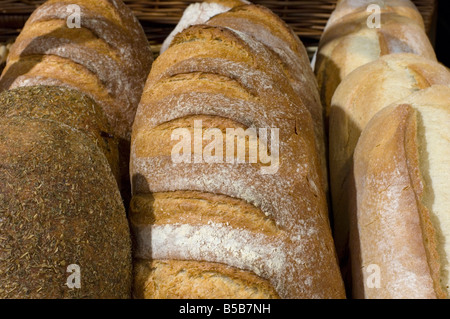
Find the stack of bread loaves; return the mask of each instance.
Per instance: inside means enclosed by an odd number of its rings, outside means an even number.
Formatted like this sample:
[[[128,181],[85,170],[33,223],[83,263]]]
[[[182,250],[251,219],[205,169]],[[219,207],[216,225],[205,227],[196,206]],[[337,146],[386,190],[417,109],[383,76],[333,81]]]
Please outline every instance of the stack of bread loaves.
[[[303,46],[283,22],[266,8],[245,4],[215,16],[204,24],[191,26],[175,36],[167,50],[156,59],[149,76],[133,125],[130,168],[133,196],[130,207],[130,222],[135,240],[135,263],[134,296],[140,298],[341,298],[345,296],[329,225],[324,180],[317,143],[320,124],[316,89]]]
[[[381,56],[393,53],[413,53],[436,61],[434,50],[425,32],[423,20],[413,3],[409,0],[340,0],[328,21],[320,40],[318,53],[315,62],[315,71],[323,104],[324,104],[326,117],[329,115],[331,99],[338,85],[347,75],[360,66],[376,60]],[[376,11],[368,7],[375,4],[379,6],[379,17],[375,17]]]
[[[438,174],[445,175],[450,166],[445,169],[445,154],[449,145],[445,122],[448,117],[448,93],[450,82],[450,72],[436,61],[432,47],[422,29],[420,16],[409,1],[387,1],[341,0],[324,34],[323,54],[319,51],[317,75],[323,79],[322,90],[325,103],[332,96],[329,114],[329,154],[335,240],[342,268],[347,272],[349,265],[349,248],[351,254],[353,281],[353,296],[360,298],[421,298],[445,296],[448,287],[445,254],[445,220],[442,201],[449,196],[444,192],[430,196],[437,186],[445,188],[443,177],[436,179]],[[366,7],[374,3],[381,6],[381,24],[379,29],[370,29],[367,19]],[[344,37],[329,36],[334,25],[346,25],[348,20],[349,25]],[[335,68],[319,69],[328,63]],[[360,20],[359,26],[354,26],[355,16]],[[440,157],[444,162],[438,164]]]
[[[135,112],[153,59],[143,30],[131,12],[121,1],[103,0],[48,0],[32,14],[10,51],[5,69],[0,80],[0,164],[0,298],[61,298],[65,297],[126,298],[131,296],[131,239],[124,206],[114,174],[118,179],[123,168],[119,167],[118,140],[129,142]]]
[[[0,81],[0,91],[18,87],[40,85],[63,86],[73,88],[88,95],[101,106],[114,133],[108,137],[119,144],[120,153],[119,164],[115,165],[120,168],[119,177],[123,195],[127,196],[129,180],[128,174],[129,148],[131,129],[137,107],[152,61],[152,54],[142,27],[131,11],[121,1],[103,0],[49,0],[34,11],[10,50],[7,62]]]

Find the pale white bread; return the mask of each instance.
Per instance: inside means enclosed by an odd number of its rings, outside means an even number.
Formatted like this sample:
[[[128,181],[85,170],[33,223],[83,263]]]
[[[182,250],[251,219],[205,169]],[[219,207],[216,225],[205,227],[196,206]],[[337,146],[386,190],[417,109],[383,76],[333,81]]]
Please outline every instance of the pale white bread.
[[[436,61],[436,55],[428,37],[420,24],[409,18],[395,13],[387,12],[380,15],[382,22],[380,28],[368,28],[365,16],[355,19],[344,19],[328,28],[322,35],[315,65],[315,70],[322,100],[325,107],[325,112],[328,117],[332,97],[341,80],[358,67],[376,60],[381,56],[393,53],[413,53]]]
[[[375,12],[367,10],[369,6],[374,4],[380,6],[380,12],[383,13],[387,12],[399,14],[415,21],[424,28],[423,18],[417,8],[412,1],[408,0],[339,0],[326,25],[325,30],[332,26],[345,20],[353,19],[363,17],[369,18],[368,17]]]
[[[330,140],[329,148],[330,156],[330,172],[334,222],[335,240],[339,256],[345,259],[347,248],[349,223],[348,218],[348,204],[347,200],[349,176],[351,169],[353,152],[361,132],[373,115],[383,108],[420,90],[435,85],[450,85],[450,74],[446,68],[438,63],[413,54],[401,53],[384,56],[373,62],[360,67],[347,76],[337,89],[333,97],[330,115],[330,124],[329,128]]]
[[[450,251],[448,240],[450,233],[448,210],[450,198],[449,184],[450,152],[450,130],[448,124],[450,120],[450,88],[446,86],[432,86],[401,100],[377,113],[364,129],[355,151],[354,166],[354,179],[356,192],[351,200],[354,201],[351,234],[354,293],[357,298],[442,298],[448,297],[449,285],[449,262],[448,258]],[[380,268],[380,288],[371,288],[368,284],[371,274],[367,269],[372,263]]]
[[[247,4],[251,2],[244,0],[211,0],[207,1],[190,4],[185,10],[181,18],[178,23],[174,29],[167,37],[164,41],[162,45],[160,50],[160,54],[167,50],[176,34],[181,32],[190,26],[204,23],[212,17],[216,15],[227,11],[236,6]]]
[[[229,10],[231,8],[217,3],[208,3],[204,2],[202,3],[195,3],[188,6],[184,12],[180,20],[173,31],[172,31],[164,41],[162,45],[160,50],[160,54],[167,50],[176,34],[182,31],[188,27],[192,25],[205,23],[209,18],[215,15]]]

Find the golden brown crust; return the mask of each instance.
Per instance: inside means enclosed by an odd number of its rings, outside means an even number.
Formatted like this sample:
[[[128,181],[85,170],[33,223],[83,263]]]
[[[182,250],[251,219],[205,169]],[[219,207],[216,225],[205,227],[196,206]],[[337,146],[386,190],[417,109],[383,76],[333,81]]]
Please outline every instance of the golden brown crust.
[[[206,22],[207,25],[220,26],[232,29],[249,35],[264,44],[279,60],[288,77],[295,92],[308,109],[314,122],[314,127],[319,155],[324,176],[328,175],[327,174],[325,154],[325,143],[323,119],[323,112],[317,88],[317,84],[306,50],[301,42],[289,26],[281,19],[268,9],[262,6],[256,5],[244,5],[232,9],[229,11],[215,16]],[[324,179],[325,188],[328,189],[327,180]]]
[[[310,103],[295,91],[288,79],[289,70],[273,51],[268,50],[266,46],[253,38],[249,35],[222,27],[215,27],[203,25],[196,25],[185,30],[177,35],[168,49],[154,63],[142,97],[143,103],[147,101],[147,92],[158,82],[165,78],[182,73],[198,72],[213,73],[228,77],[239,82],[241,85],[264,101],[290,104],[292,109],[303,113],[306,108],[310,114],[304,116],[313,118],[314,139],[321,167],[321,182],[325,189],[327,184],[323,133],[321,113],[316,104]]]
[[[53,121],[17,117],[0,120],[0,156],[2,164],[0,168],[0,184],[2,191],[0,195],[0,277],[0,294],[2,298],[129,298],[131,289],[131,245],[128,225],[119,192],[105,157],[97,146],[84,133]],[[79,264],[81,273],[81,289],[70,289],[66,285],[69,275],[66,268],[71,264]]]
[[[340,258],[346,258],[343,256],[348,240],[348,232],[349,222],[348,217],[347,186],[353,153],[361,132],[369,121],[379,110],[428,86],[438,84],[446,85],[450,84],[450,73],[441,65],[428,59],[413,54],[401,53],[387,55],[373,62],[359,68],[346,77],[336,91],[333,97],[330,115],[330,142],[329,147],[330,173],[334,219],[335,223],[335,241]]]
[[[356,202],[354,214],[355,220],[352,230],[352,258],[354,277],[354,295],[359,298],[441,298],[445,296],[439,282],[439,268],[434,230],[431,225],[429,213],[422,203],[423,191],[423,184],[419,168],[417,130],[417,115],[411,105],[402,104],[382,109],[369,123],[363,132],[355,152],[354,166],[356,195],[352,200]],[[366,282],[368,278],[367,268],[371,263],[380,267],[381,283],[380,288],[370,288]]]
[[[135,270],[134,288],[133,292],[134,298],[143,299],[225,299],[229,298],[244,299],[278,299],[279,297],[274,289],[267,281],[260,278],[253,273],[216,263],[192,261],[162,260],[149,261],[143,260],[137,260],[134,262]]]
[[[289,70],[280,58],[263,44],[246,33],[221,27],[197,25],[178,34],[169,48],[155,62],[144,91],[133,128],[130,167],[134,197],[131,218],[135,244],[134,256],[139,259],[189,261],[189,268],[182,273],[197,273],[196,265],[226,265],[260,278],[255,282],[259,287],[261,277],[283,298],[344,298],[345,294],[337,265],[327,214],[326,204],[315,140],[314,123],[308,107],[293,88],[289,78]],[[203,128],[220,128],[223,134],[224,128],[279,128],[279,167],[274,174],[262,174],[260,163],[173,163],[171,156],[173,145],[169,133],[175,128],[185,128],[191,133],[196,121],[202,121]],[[185,289],[179,282],[179,277],[175,277],[164,267],[157,271],[173,285]],[[227,291],[226,298],[234,298],[242,293],[247,294],[245,287],[240,284],[239,292]],[[184,294],[199,293],[191,284]],[[234,282],[233,275],[223,270],[228,277]],[[148,282],[145,275],[139,282]]]
[[[120,1],[73,1],[54,0],[46,2],[34,11],[28,20],[12,48],[7,68],[12,64],[30,56],[47,55],[55,55],[77,64],[91,74],[91,80],[81,79],[83,84],[87,81],[88,85],[78,85],[77,89],[91,96],[104,108],[115,134],[122,139],[129,140],[131,131],[131,127],[142,90],[152,62],[152,55],[142,28],[130,10]],[[68,28],[67,22],[71,13],[68,9],[68,5],[78,5],[81,10],[81,28]],[[49,81],[49,77],[41,70],[30,70],[34,67],[28,59],[26,68],[22,63],[22,75],[27,76],[28,70],[36,75],[46,77],[46,82],[40,83],[34,78],[34,84],[55,84]],[[56,72],[59,82],[73,84],[72,73],[66,68]],[[3,82],[13,82],[19,74],[11,71],[3,74]],[[106,96],[113,98],[112,102],[102,98]],[[93,85],[97,91],[93,96],[94,90]],[[36,65],[40,62],[35,60]]]

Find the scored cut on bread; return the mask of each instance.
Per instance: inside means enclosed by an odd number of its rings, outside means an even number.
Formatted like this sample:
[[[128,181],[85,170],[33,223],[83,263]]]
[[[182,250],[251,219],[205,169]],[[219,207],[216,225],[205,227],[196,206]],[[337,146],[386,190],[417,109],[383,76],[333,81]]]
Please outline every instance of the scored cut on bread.
[[[7,65],[2,75],[0,82],[1,89],[9,89],[16,76],[27,76],[27,72],[32,72],[34,65],[42,61],[34,59],[38,56],[56,56],[66,63],[76,63],[78,69],[83,68],[85,72],[91,73],[96,79],[84,79],[87,88],[94,86],[102,93],[90,96],[101,105],[108,116],[114,132],[118,137],[129,141],[132,124],[141,93],[153,59],[146,37],[141,26],[129,8],[124,5],[122,1],[102,1],[82,0],[72,1],[52,0],[46,2],[36,9],[27,21],[11,50]],[[72,74],[67,70],[55,72],[58,81],[73,87]],[[69,27],[68,22],[73,14],[73,6],[78,6],[80,10],[80,27]],[[34,64],[30,64],[30,60],[26,62],[27,67],[22,66],[22,73],[18,75],[10,65],[33,56]],[[114,101],[107,101],[101,96],[110,96]],[[74,87],[84,92],[84,86]],[[92,89],[85,92],[92,94]]]
[[[135,265],[140,269],[135,275],[135,295],[144,298],[177,297],[194,298],[219,298],[223,297],[234,298],[241,296],[295,298],[344,298],[345,293],[337,262],[330,229],[323,177],[312,116],[308,107],[295,92],[289,79],[289,71],[277,54],[250,34],[220,26],[195,25],[177,35],[168,49],[155,60],[144,90],[133,127],[130,168],[133,196],[130,207],[130,224],[133,232]],[[216,162],[173,163],[172,152],[177,142],[171,138],[175,129],[182,129],[190,135],[211,132],[225,134],[228,129],[240,129],[232,139],[246,142],[244,156],[234,149]],[[280,147],[270,158],[277,167],[273,174],[263,174],[262,169],[269,166],[259,158],[249,164],[249,128],[279,129],[279,138],[264,145],[261,134],[256,135],[256,146]],[[217,287],[208,292],[195,288],[198,284],[210,288],[218,276],[226,279],[217,281]],[[196,156],[194,143],[187,155],[191,159]],[[255,294],[249,295],[248,284],[244,280],[250,280]],[[216,145],[226,150],[226,137]],[[196,145],[208,149],[207,139]],[[202,269],[215,273],[214,277],[206,276]],[[238,164],[235,159],[246,160]]]

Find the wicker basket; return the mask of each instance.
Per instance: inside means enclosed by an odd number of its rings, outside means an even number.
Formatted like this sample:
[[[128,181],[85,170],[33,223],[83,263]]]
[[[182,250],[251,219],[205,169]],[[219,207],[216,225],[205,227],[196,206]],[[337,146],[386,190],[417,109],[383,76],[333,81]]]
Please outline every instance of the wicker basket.
[[[337,0],[254,0],[253,3],[260,4],[268,7],[288,23],[307,46],[317,46],[320,36],[327,21],[336,4]],[[140,1],[123,0],[131,8],[141,23],[151,44],[157,49],[179,20],[185,8],[190,4],[202,0],[144,0]],[[0,43],[11,41],[16,37],[28,17],[44,0],[0,0]],[[437,0],[413,0],[424,18],[428,33],[433,39]]]

